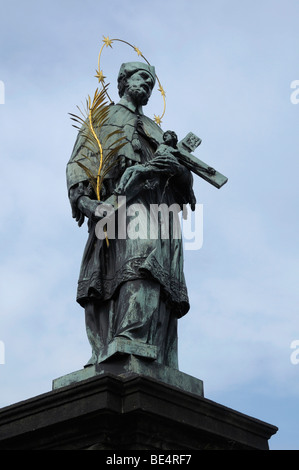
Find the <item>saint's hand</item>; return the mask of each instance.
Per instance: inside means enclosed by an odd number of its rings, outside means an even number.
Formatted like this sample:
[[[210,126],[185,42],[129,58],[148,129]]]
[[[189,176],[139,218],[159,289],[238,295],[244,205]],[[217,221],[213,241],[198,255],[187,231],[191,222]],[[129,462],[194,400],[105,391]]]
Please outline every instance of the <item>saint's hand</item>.
[[[150,165],[154,171],[156,171],[166,173],[173,176],[173,175],[177,175],[181,174],[182,170],[182,166],[178,161],[176,157],[170,152],[169,153],[162,155],[158,155],[150,161]]]
[[[102,204],[102,202],[95,200],[92,199],[87,196],[81,196],[78,200],[78,207],[80,210],[88,219],[92,219],[97,220],[100,218],[99,215],[96,215],[96,211],[98,207],[98,206]]]
[[[149,173],[149,167],[141,164],[137,164],[128,168],[127,168],[122,176],[119,184],[114,193],[123,195],[134,192],[134,194],[139,192],[141,188],[141,185],[143,185],[145,180]]]

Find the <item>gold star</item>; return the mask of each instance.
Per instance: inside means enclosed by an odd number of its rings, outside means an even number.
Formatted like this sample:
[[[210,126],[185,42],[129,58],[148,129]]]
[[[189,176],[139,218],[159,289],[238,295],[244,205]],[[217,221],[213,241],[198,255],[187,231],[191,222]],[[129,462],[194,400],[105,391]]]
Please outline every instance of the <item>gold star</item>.
[[[134,49],[137,53],[138,56],[142,56],[142,54],[140,50],[136,47],[134,47]]]
[[[110,46],[112,49],[112,42],[114,41],[110,40],[109,36],[105,37],[105,36],[102,37],[104,38],[103,41],[105,43],[106,47]]]
[[[101,83],[103,83],[105,78],[106,78],[103,74],[103,73],[100,69],[99,71],[95,71],[97,72],[95,76],[95,77],[99,79],[97,80]]]
[[[158,116],[154,115],[154,122],[155,120],[156,124],[161,125],[162,121],[160,116]]]
[[[159,86],[158,91],[160,91],[161,95],[165,97],[165,92],[161,84],[160,87]]]

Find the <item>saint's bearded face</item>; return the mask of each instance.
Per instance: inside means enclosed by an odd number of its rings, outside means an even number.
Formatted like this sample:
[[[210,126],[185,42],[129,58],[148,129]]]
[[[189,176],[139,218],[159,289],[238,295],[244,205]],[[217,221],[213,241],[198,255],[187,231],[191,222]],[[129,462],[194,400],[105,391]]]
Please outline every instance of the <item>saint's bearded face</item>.
[[[146,105],[148,101],[151,94],[152,90],[154,84],[151,75],[144,71],[137,71],[127,79],[127,84],[125,92],[136,105]]]

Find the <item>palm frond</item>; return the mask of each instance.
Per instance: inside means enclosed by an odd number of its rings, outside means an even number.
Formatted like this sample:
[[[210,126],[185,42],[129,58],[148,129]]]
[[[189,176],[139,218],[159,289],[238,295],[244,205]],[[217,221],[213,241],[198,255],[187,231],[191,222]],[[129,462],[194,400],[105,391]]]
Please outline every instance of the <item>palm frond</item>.
[[[112,168],[114,168],[115,164],[119,163],[120,159],[119,157],[118,159],[117,159],[112,163],[108,166],[106,166],[102,173],[102,178],[103,180],[105,176],[109,173]]]
[[[118,164],[119,159],[114,158],[122,147],[127,143],[124,136],[118,137],[124,132],[118,129],[110,133],[103,139],[105,144],[114,137],[117,139],[110,141],[108,148],[103,149],[102,143],[99,137],[102,127],[106,124],[109,114],[109,104],[106,98],[108,85],[105,85],[101,91],[95,90],[93,98],[87,97],[84,110],[77,106],[80,115],[69,113],[72,121],[74,121],[73,127],[79,130],[81,135],[85,140],[84,146],[90,153],[90,155],[82,155],[92,166],[91,156],[98,162],[98,171],[94,173],[85,165],[79,161],[75,161],[85,172],[96,194],[99,201],[104,178],[113,167]]]
[[[96,179],[92,173],[89,169],[89,168],[85,166],[85,165],[78,161],[76,163],[84,170],[88,178],[91,185],[95,192],[96,192],[97,183]]]

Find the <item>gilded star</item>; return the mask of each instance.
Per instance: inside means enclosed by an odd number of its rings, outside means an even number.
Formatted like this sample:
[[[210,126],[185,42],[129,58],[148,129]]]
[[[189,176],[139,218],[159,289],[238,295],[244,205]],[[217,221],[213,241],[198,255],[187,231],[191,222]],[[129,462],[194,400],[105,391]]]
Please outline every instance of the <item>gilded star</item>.
[[[154,122],[155,120],[156,124],[161,125],[162,121],[160,116],[158,116],[154,115]]]
[[[142,54],[140,50],[138,49],[140,48],[134,47],[134,49],[138,56],[142,56]]]
[[[111,39],[107,36],[108,37],[103,36],[104,40],[103,38],[103,41],[107,48],[109,45],[112,49],[112,42],[114,41],[110,40]]]
[[[103,73],[100,69],[99,71],[95,71],[97,72],[95,76],[95,77],[99,79],[97,80],[101,83],[103,83],[105,78],[106,78],[103,74]]]
[[[159,88],[158,89],[158,90],[161,94],[164,98],[165,96],[165,92],[161,84]]]

